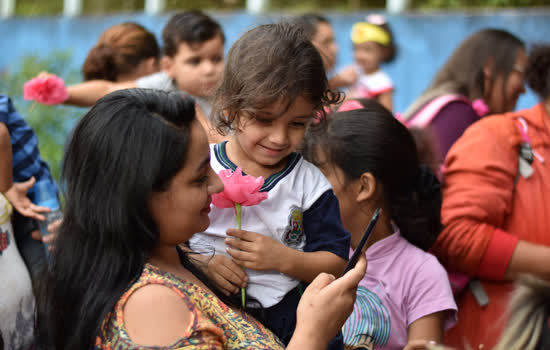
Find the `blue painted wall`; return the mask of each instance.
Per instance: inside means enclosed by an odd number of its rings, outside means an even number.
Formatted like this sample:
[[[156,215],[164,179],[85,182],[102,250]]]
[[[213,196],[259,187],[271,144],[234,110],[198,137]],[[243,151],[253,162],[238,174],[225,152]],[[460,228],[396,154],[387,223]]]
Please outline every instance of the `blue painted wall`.
[[[397,111],[403,111],[427,86],[435,73],[461,40],[470,34],[482,28],[493,27],[505,29],[517,35],[529,44],[540,42],[550,42],[550,9],[526,11],[506,11],[477,14],[451,13],[411,14],[387,17],[395,34],[399,52],[397,59],[385,68],[395,82],[396,90],[394,102]],[[125,14],[116,16],[98,17],[87,17],[72,19],[59,17],[37,18],[14,18],[0,21],[0,70],[10,69],[22,56],[33,53],[46,56],[54,50],[72,50],[74,69],[80,67],[88,51],[92,47],[100,33],[108,27],[119,22],[131,20],[142,24],[158,36],[170,15],[148,16],[141,14]],[[283,14],[275,14],[268,16],[253,16],[240,12],[234,13],[211,13],[221,23],[226,33],[227,41],[227,48],[245,31],[256,25],[280,19]],[[362,19],[367,13],[325,13],[334,26],[339,47],[338,67],[342,67],[352,62],[352,53],[349,31],[353,23]],[[518,108],[524,108],[534,104],[536,99],[530,91],[519,100]]]

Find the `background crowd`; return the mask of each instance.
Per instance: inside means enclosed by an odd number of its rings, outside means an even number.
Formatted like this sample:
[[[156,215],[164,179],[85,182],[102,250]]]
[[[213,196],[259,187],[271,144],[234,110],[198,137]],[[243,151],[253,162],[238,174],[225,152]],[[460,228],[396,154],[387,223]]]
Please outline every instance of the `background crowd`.
[[[329,19],[313,13],[255,27],[242,35],[225,55],[225,33],[218,22],[200,10],[175,13],[163,27],[161,44],[148,29],[137,23],[119,23],[101,33],[82,65],[83,82],[64,87],[51,71],[42,73],[25,88],[25,95],[56,94],[46,103],[91,106],[75,127],[65,148],[61,180],[56,183],[40,154],[38,139],[8,95],[0,95],[0,267],[4,281],[0,300],[2,345],[7,349],[235,348],[426,349],[448,346],[458,349],[542,349],[549,343],[550,297],[550,239],[548,235],[550,176],[550,44],[526,43],[508,30],[484,28],[463,39],[441,67],[434,67],[431,82],[402,114],[394,110],[394,81],[383,65],[400,57],[395,32],[386,17],[374,14],[350,25],[349,40],[353,49],[353,64],[337,66],[338,48]],[[261,200],[246,204],[233,200],[228,207],[220,204],[218,195],[231,196],[234,184],[225,178],[241,172],[255,179]],[[526,82],[540,101],[531,108],[515,111]],[[364,249],[357,246],[377,209],[382,212]],[[347,261],[355,249],[363,249],[358,265],[343,275]],[[61,206],[63,220],[46,220]],[[57,204],[41,201],[46,191]]]

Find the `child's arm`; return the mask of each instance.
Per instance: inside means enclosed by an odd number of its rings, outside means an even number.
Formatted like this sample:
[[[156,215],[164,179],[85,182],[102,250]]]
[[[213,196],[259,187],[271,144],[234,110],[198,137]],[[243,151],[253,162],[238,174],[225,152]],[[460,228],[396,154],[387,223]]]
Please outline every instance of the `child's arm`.
[[[11,187],[13,182],[12,165],[12,152],[11,139],[8,128],[4,123],[0,122],[0,192],[4,193]]]
[[[393,105],[392,100],[393,94],[393,90],[389,90],[391,91],[387,91],[380,94],[376,97],[377,102],[378,102],[391,112],[393,111]]]
[[[84,107],[93,105],[98,100],[105,95],[117,90],[137,87],[135,81],[129,81],[117,83],[105,80],[91,80],[85,82],[67,87],[68,97],[64,104],[80,106]]]
[[[439,312],[433,313],[420,318],[415,321],[409,326],[408,331],[408,341],[421,340],[434,341],[438,343],[443,342],[444,323],[445,315],[445,311],[441,311]]]
[[[226,244],[230,247],[226,250],[230,254],[237,265],[256,270],[275,270],[305,282],[311,282],[319,273],[324,272],[332,274],[336,276],[341,276],[345,268],[346,260],[328,251],[304,252],[290,248],[271,238],[258,233],[235,229],[228,229],[227,235],[238,239],[226,238]]]
[[[357,81],[358,75],[356,69],[352,66],[348,66],[339,72],[330,79],[329,80],[329,87],[332,89],[336,89],[353,85]]]

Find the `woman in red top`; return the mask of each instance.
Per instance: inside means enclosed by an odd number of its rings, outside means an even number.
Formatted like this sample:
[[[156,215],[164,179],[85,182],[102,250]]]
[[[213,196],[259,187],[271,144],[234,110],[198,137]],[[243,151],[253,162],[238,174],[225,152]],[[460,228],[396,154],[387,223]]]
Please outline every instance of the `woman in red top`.
[[[459,322],[446,336],[446,343],[461,348],[467,343],[477,350],[481,345],[489,350],[497,341],[505,321],[503,316],[514,281],[520,274],[529,273],[544,279],[550,279],[550,201],[550,87],[550,45],[534,48],[529,58],[526,78],[529,85],[540,97],[540,103],[530,109],[485,118],[471,126],[451,148],[446,159],[445,185],[443,191],[442,221],[445,226],[434,247],[435,254],[452,270],[464,272],[481,281],[481,289],[488,295],[488,305],[482,307],[469,289],[458,298]]]

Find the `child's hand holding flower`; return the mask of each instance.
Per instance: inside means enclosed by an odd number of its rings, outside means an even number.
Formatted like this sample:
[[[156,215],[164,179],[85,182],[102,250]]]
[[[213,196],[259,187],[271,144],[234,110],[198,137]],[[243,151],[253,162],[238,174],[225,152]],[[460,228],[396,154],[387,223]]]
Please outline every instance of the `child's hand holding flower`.
[[[265,192],[259,192],[265,180],[261,177],[256,178],[252,176],[243,175],[240,167],[233,171],[228,168],[217,173],[224,185],[223,191],[212,196],[212,203],[219,208],[234,208],[236,221],[240,232],[241,226],[241,214],[242,206],[252,206],[257,204],[266,199],[269,195]],[[243,307],[246,305],[244,288],[241,288],[242,302]]]
[[[62,103],[68,99],[68,93],[63,80],[55,75],[46,73],[41,73],[40,75],[26,82],[23,89],[25,100],[32,100],[39,103],[47,105],[54,105]]]
[[[229,229],[226,234],[231,237],[224,240],[228,246],[227,252],[239,266],[255,270],[272,270],[285,271],[283,258],[287,254],[291,254],[294,250],[271,238],[262,234],[253,232],[236,229]]]

